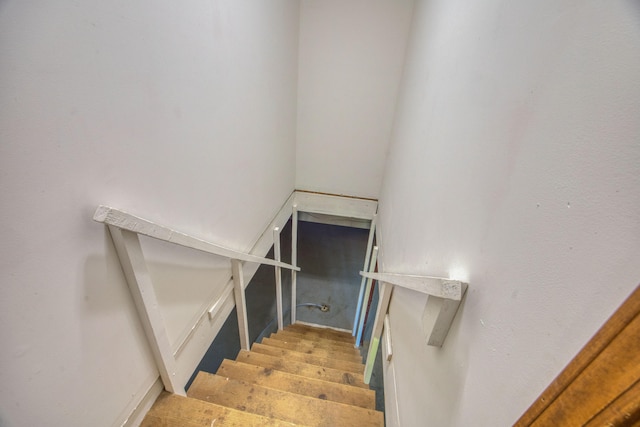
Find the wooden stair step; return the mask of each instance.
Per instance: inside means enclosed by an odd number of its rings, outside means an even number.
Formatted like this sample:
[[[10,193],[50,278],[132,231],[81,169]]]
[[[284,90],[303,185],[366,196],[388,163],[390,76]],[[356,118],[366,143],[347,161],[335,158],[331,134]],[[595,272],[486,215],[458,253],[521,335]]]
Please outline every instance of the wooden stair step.
[[[296,330],[306,332],[314,332],[323,336],[330,337],[334,337],[353,338],[350,332],[333,329],[329,327],[324,328],[320,327],[316,327],[299,323],[295,323],[288,326],[284,329],[291,330]]]
[[[217,375],[247,382],[274,389],[307,396],[375,410],[375,391],[331,382],[308,378],[276,370],[225,359],[217,371]]]
[[[264,387],[239,380],[231,379],[216,375],[200,372],[189,389],[188,396],[255,414],[310,426],[384,426],[384,421],[381,412],[310,397]]]
[[[344,371],[331,368],[318,366],[292,360],[285,360],[269,355],[241,350],[236,359],[237,361],[260,366],[311,378],[354,386],[368,389],[369,387],[364,382],[363,374]]]
[[[328,339],[334,341],[341,342],[345,342],[355,346],[355,337],[348,335],[341,335],[329,334],[319,331],[299,328],[295,327],[287,326],[283,330],[302,336],[310,337],[312,339],[319,338]]]
[[[359,352],[352,343],[343,342],[339,341],[335,341],[329,338],[307,336],[288,331],[283,330],[273,334],[269,337],[283,340],[287,340],[295,342],[299,342],[314,343],[315,346],[321,348],[344,349],[350,352],[354,351]]]
[[[289,334],[293,334],[298,337],[311,340],[316,340],[318,339],[338,343],[348,344],[354,347],[355,341],[355,337],[350,336],[348,337],[344,337],[328,336],[312,331],[305,331],[293,329],[286,327],[284,329],[277,332],[285,332]]]
[[[282,331],[277,333],[272,333],[269,338],[291,343],[295,343],[305,347],[317,349],[325,349],[340,352],[347,354],[360,356],[360,350],[347,343],[337,343],[333,341],[322,339],[316,339],[302,338],[293,334]]]
[[[139,426],[144,427],[209,427],[214,426],[237,427],[256,426],[289,427],[296,425],[288,422],[245,412],[197,399],[194,399],[163,392],[156,401]]]
[[[327,358],[333,358],[358,363],[362,363],[362,358],[354,348],[354,352],[347,353],[341,350],[317,348],[311,345],[308,345],[304,343],[283,341],[270,338],[263,338],[262,344],[280,348],[292,350],[308,354],[312,354]]]
[[[251,349],[253,352],[260,353],[288,360],[293,360],[313,365],[326,367],[341,370],[347,372],[363,374],[364,370],[364,365],[360,362],[354,362],[337,359],[331,359],[311,354],[303,353],[293,350],[275,347],[258,343],[254,343]]]

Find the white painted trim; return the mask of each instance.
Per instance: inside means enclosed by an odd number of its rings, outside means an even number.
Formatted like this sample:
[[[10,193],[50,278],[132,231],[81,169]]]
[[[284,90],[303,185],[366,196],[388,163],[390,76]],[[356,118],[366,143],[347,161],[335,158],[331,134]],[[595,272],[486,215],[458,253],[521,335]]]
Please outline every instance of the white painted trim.
[[[197,326],[185,346],[181,347],[180,351],[176,355],[180,379],[186,384],[220,330],[232,312],[235,306],[235,299],[232,291],[229,297],[225,299],[213,318],[209,319],[206,315],[203,315],[202,320]],[[230,285],[233,287],[231,280]]]
[[[198,319],[185,338],[176,348],[176,356],[181,369],[186,372],[186,382],[206,352],[222,325],[231,312],[236,303],[233,293],[233,280],[231,274],[223,291],[215,297],[207,304],[210,308],[202,312]],[[254,244],[249,253],[258,256],[263,256],[268,253],[273,243],[273,228],[277,226],[281,228],[285,226],[289,218],[295,194],[292,192],[273,219]],[[243,267],[245,289],[259,268],[257,263],[245,263]],[[198,346],[198,349],[191,349],[191,344]],[[189,369],[182,368],[185,363],[189,365]],[[181,356],[184,350],[189,355]],[[225,317],[219,323],[220,316]],[[208,322],[204,321],[208,316]]]
[[[139,427],[147,413],[151,408],[164,389],[161,379],[158,376],[151,386],[147,390],[140,401],[130,410],[129,409],[127,418],[114,424],[114,426],[127,427]]]
[[[384,320],[387,314],[394,285],[384,282],[377,282],[381,284],[380,288],[380,297],[378,303],[375,319],[370,341],[368,354],[365,367],[364,376],[364,380],[365,384],[369,384],[371,377],[375,360],[383,330]]]
[[[361,308],[363,303],[364,292],[365,286],[367,280],[363,275],[361,281],[354,320],[353,325],[352,335],[356,337],[361,312]],[[373,248],[373,244],[375,235],[376,225],[376,220],[377,216],[375,213],[371,221],[370,229],[364,263],[363,270],[367,270],[369,268],[371,253]]]
[[[346,217],[342,216],[324,214],[308,212],[301,212],[299,217],[300,221],[322,224],[364,229],[370,229],[371,220]]]
[[[382,359],[383,369],[384,399],[385,397],[385,425],[388,427],[402,427],[399,398],[396,372],[395,367],[395,360],[388,361],[388,356],[386,346],[382,346],[383,355]],[[380,270],[385,270],[384,248],[383,235],[379,224],[376,229],[376,242],[380,249],[378,255],[378,265]],[[390,313],[386,313],[389,320],[389,328],[383,328],[383,335],[393,342],[393,320]],[[395,349],[399,351],[402,349]]]
[[[395,368],[394,362],[388,360],[389,356],[386,347],[383,346],[383,377],[385,406],[385,425],[389,427],[401,427],[399,406]],[[392,333],[390,328],[388,329],[383,329],[383,336],[387,339],[391,340]]]
[[[233,283],[234,282],[230,281],[225,288],[220,296],[216,300],[215,302],[207,312],[208,314],[209,320],[213,320],[217,315],[221,307],[224,303],[230,296],[233,292]]]
[[[208,253],[214,254],[233,259],[238,259],[243,261],[269,265],[290,269],[299,269],[288,264],[237,251],[229,248],[223,247],[152,222],[120,210],[106,206],[101,205],[97,209],[94,215],[93,219],[98,222],[164,241],[169,242]]]
[[[383,273],[359,272],[362,276],[382,282],[424,293],[429,296],[422,318],[424,334],[428,345],[440,347],[442,346],[450,328],[461,302],[462,298],[468,287],[467,283],[441,278],[426,276],[419,276]],[[355,343],[358,344],[358,338]]]
[[[274,269],[275,271],[276,299],[277,317],[278,329],[279,331],[283,330],[283,312],[282,289],[282,281],[281,268],[276,266]],[[280,228],[276,226],[273,230],[274,238],[274,259],[279,262],[281,261],[281,243]]]
[[[297,206],[295,203],[292,208],[292,240],[291,263],[293,266],[297,266],[297,251],[298,229],[298,213]],[[297,273],[295,270],[291,270],[291,324],[296,323],[297,311]]]
[[[362,304],[360,306],[360,310],[358,327],[356,333],[355,348],[360,347],[362,343],[363,336],[364,330],[364,324],[366,317],[368,307],[368,303],[372,290],[372,286],[373,278],[367,278]],[[373,249],[368,269],[370,272],[374,272],[376,268],[377,257],[379,249],[377,245]]]
[[[246,350],[250,350],[246,302],[245,294],[244,273],[242,267],[241,261],[236,259],[231,259],[234,288],[234,294],[236,310],[237,312],[240,343],[241,349]]]
[[[317,324],[315,323],[300,321],[295,322],[298,324],[314,327],[316,328],[327,329],[342,332],[346,332],[350,333],[351,331],[346,329],[338,328],[330,326]]]
[[[387,334],[383,334],[385,345],[386,352],[384,352],[386,361],[392,361],[393,351],[391,336],[388,332]],[[384,326],[383,331],[390,331],[390,323],[389,316],[390,315],[386,314],[384,320]]]
[[[196,322],[188,331],[178,345],[174,345],[174,353],[179,369],[178,375],[183,384],[187,381],[231,312],[235,305],[233,293],[233,284],[231,276],[222,293],[213,297],[208,305],[209,309],[204,309]],[[296,197],[300,197],[306,202],[310,203],[309,211],[324,214],[371,220],[377,208],[377,202],[340,196],[322,195],[297,191],[293,191],[270,223],[259,236],[249,253],[260,258],[267,254],[273,243],[273,228],[277,226],[282,228],[292,215],[293,207],[296,203]],[[147,393],[135,407],[131,414],[127,418],[129,425],[135,425],[136,411],[140,412],[141,419],[157,397]],[[107,207],[99,207],[94,216],[95,221],[106,223],[111,220],[109,214],[118,211]],[[243,265],[245,281],[245,288],[258,269],[259,265],[252,262]],[[297,323],[306,324],[316,327],[332,329],[345,332],[351,331],[316,324],[297,321]],[[162,228],[165,236],[172,235],[166,227],[156,226]],[[321,209],[316,206],[325,201],[329,202]],[[160,384],[160,378],[150,386],[150,390],[154,390],[154,384]],[[301,269],[296,268],[291,270],[293,275]],[[295,298],[295,288],[292,288],[292,298]],[[297,262],[292,262],[292,266],[297,266]],[[291,314],[295,314],[295,304]],[[292,323],[296,322],[295,317],[292,317]],[[289,268],[284,262],[282,267]],[[186,245],[170,240],[182,246]],[[265,264],[271,264],[267,258]],[[130,217],[138,218],[132,215],[125,214]],[[299,196],[302,192],[306,196]],[[148,408],[145,402],[149,402]]]
[[[213,297],[205,307],[211,307],[202,311],[192,327],[190,327],[178,344],[174,344],[174,354],[178,368],[178,379],[184,385],[188,380],[222,327],[235,306],[235,301],[233,293],[233,281],[230,275],[227,283],[221,293]],[[120,421],[113,426],[138,426],[163,389],[162,382],[158,375],[148,387],[146,394],[136,402],[132,402],[124,411]],[[249,253],[261,257],[267,254],[273,244],[273,226],[284,227],[291,214],[295,192],[292,192],[270,223],[259,236]],[[245,281],[245,287],[251,280],[260,265],[252,262],[243,265]],[[143,394],[138,392],[137,396]]]
[[[273,228],[276,227],[283,229],[291,216],[292,207],[295,199],[295,192],[294,190],[282,205],[280,209],[271,221],[270,221],[259,235],[252,248],[249,252],[250,254],[264,257],[264,255],[268,253],[273,243]],[[259,266],[255,264],[245,265],[246,278],[249,277],[250,268],[257,270]]]
[[[442,346],[457,312],[459,308],[461,301],[429,296],[422,317],[422,323],[426,341],[428,345],[439,347]],[[467,287],[467,283],[462,283],[462,296],[466,293]]]
[[[460,301],[462,297],[462,288],[463,282],[446,279],[444,278],[386,273],[359,272],[362,276],[371,279],[385,282],[430,295],[451,300]]]
[[[377,201],[341,196],[313,193],[300,190],[296,190],[295,195],[295,202],[300,212],[305,212],[322,214],[340,216],[344,217],[371,220],[377,209]]]
[[[195,342],[202,343],[205,337],[210,336],[212,342],[219,329],[211,336],[211,330],[213,322],[220,314],[219,310],[227,310],[226,304],[235,305],[233,294],[233,281],[230,273],[227,282],[222,292],[210,296],[208,302],[202,307],[209,307],[193,318],[193,325],[182,332],[179,339],[173,344],[174,354],[178,357],[192,339],[196,336]],[[269,251],[273,243],[273,237],[272,228],[277,227],[284,228],[290,216],[290,212],[294,197],[293,191],[264,231],[259,236],[248,253],[255,256],[264,257]],[[243,268],[246,288],[259,268],[259,264],[253,263],[244,263]],[[201,357],[193,364],[193,368],[197,367],[199,361],[206,352],[209,345],[194,353],[201,353]],[[203,321],[208,317],[210,325],[204,326],[207,322]],[[187,380],[192,374],[188,373]],[[293,276],[295,271],[291,270]],[[229,309],[226,316],[230,313]]]
[[[138,234],[110,225],[109,230],[128,285],[134,301],[143,327],[148,340],[164,385],[167,391],[186,396],[184,385],[176,376],[178,370],[155,293],[142,251]]]

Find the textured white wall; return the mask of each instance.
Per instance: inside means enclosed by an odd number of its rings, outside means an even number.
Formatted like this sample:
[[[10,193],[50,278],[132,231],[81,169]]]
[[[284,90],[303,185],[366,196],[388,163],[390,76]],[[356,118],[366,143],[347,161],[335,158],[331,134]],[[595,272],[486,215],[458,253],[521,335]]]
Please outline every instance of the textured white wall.
[[[108,426],[122,421],[158,376],[107,232],[90,218],[98,203],[109,204],[234,248],[249,249],[294,188],[295,137],[299,2],[290,0],[264,2],[199,0],[187,3],[163,1],[112,2],[84,1],[30,2],[7,0],[0,5],[0,230],[2,242],[0,254],[0,426],[52,425]],[[151,258],[152,273],[164,278],[160,299],[166,306],[170,332],[175,339],[185,325],[173,324],[190,318],[199,301],[192,293],[212,292],[201,284],[213,278],[202,273],[219,268],[215,260],[145,241],[143,248]],[[181,289],[166,293],[167,273]],[[198,266],[196,273],[182,273],[183,266]]]
[[[403,64],[414,0],[301,0],[299,60],[297,144],[296,149],[296,188],[306,190],[365,197],[378,198]]]
[[[471,288],[442,349],[425,346],[420,321],[426,299],[402,289],[394,294],[390,311],[394,353],[392,362],[396,377],[401,426],[486,426],[509,425],[516,420],[640,281],[640,67],[640,6],[632,0],[599,1],[555,0],[528,2],[433,0],[416,2],[406,67],[380,202],[380,223],[383,271],[448,276],[468,280]]]

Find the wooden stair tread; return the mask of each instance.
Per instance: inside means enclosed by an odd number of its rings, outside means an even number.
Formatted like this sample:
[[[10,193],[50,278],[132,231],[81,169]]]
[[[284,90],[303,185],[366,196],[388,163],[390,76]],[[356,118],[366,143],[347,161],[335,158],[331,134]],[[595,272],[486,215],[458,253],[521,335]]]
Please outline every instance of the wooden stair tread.
[[[283,341],[271,338],[263,338],[262,344],[265,345],[297,351],[303,353],[312,354],[327,358],[333,358],[358,363],[362,363],[362,358],[354,348],[354,352],[347,353],[341,349],[330,349],[318,348],[304,343],[296,342]]]
[[[256,384],[265,387],[302,395],[375,410],[375,391],[304,377],[277,370],[225,359],[217,371],[217,375]]]
[[[316,327],[299,323],[289,325],[284,329],[289,330],[296,330],[300,331],[313,332],[320,335],[324,336],[333,337],[353,338],[350,332],[345,331],[341,331],[327,327],[326,328]]]
[[[358,426],[380,426],[384,425],[382,413],[371,410],[268,388],[238,380],[231,379],[216,375],[200,372],[189,389],[188,396],[230,407],[244,411],[269,417],[310,426],[335,426],[339,425]]]
[[[299,352],[298,351],[275,347],[258,343],[254,343],[251,349],[252,352],[260,353],[285,359],[286,360],[293,360],[313,365],[327,367],[353,373],[358,373],[362,374],[364,371],[364,365],[360,362],[355,362],[336,359],[331,359],[317,355]]]
[[[314,346],[319,348],[342,349],[346,350],[347,352],[360,354],[359,352],[352,343],[343,342],[339,341],[335,341],[329,338],[307,336],[283,330],[276,333],[272,333],[270,336],[271,338],[294,342],[302,342],[306,344],[314,344]]]
[[[207,427],[216,426],[234,427],[257,426],[290,427],[296,425],[289,422],[270,418],[237,410],[201,400],[194,399],[163,392],[154,404],[141,423],[140,427]]]
[[[280,333],[282,332],[288,335],[289,334],[302,339],[326,341],[338,344],[349,345],[353,348],[355,347],[355,338],[353,337],[345,338],[347,337],[340,337],[326,336],[312,332],[306,332],[298,330],[286,328],[276,332]]]
[[[244,350],[241,350],[236,359],[237,361],[274,369],[306,377],[339,383],[368,389],[368,387],[364,382],[364,378],[362,373],[356,373],[318,366],[292,360],[283,360],[277,357],[272,356],[260,353],[255,353]]]
[[[295,327],[288,326],[284,328],[284,331],[295,334],[300,336],[309,337],[306,339],[315,339],[320,338],[334,341],[339,342],[344,342],[355,346],[355,337],[350,335],[346,336],[342,335],[328,334],[312,330],[296,328]]]

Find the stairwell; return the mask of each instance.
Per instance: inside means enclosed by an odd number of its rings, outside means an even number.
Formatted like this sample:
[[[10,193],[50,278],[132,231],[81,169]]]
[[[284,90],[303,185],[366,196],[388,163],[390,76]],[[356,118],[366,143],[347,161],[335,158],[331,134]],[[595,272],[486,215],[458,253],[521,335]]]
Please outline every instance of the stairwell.
[[[187,393],[187,397],[164,393],[160,396],[142,422],[142,427],[159,426],[207,426],[384,426],[384,413],[375,410],[375,392],[364,383],[362,358],[358,350],[354,348],[354,339],[350,333],[327,328],[319,328],[296,323],[252,345],[251,351],[241,350],[235,361],[225,359],[215,375],[200,371]]]

